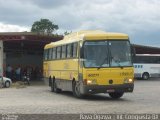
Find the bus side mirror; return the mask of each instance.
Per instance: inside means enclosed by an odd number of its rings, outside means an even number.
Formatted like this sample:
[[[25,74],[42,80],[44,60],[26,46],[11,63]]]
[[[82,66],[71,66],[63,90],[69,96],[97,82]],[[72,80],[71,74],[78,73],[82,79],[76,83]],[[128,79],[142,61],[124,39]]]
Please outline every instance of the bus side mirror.
[[[136,55],[136,51],[134,47],[132,45],[131,47],[131,53],[132,57],[135,57]]]

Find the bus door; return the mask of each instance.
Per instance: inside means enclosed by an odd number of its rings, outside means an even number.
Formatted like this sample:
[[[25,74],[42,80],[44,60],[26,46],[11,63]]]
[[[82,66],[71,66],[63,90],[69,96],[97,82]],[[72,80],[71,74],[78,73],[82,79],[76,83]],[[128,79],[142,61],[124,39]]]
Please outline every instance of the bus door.
[[[44,62],[43,65],[43,73],[44,77],[48,77],[47,78],[49,77],[48,70],[48,66],[47,62]]]

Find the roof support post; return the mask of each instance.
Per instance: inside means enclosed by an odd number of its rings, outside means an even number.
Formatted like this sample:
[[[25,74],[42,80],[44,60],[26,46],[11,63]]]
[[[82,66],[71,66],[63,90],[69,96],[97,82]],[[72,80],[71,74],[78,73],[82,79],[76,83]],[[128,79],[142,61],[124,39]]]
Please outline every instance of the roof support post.
[[[0,76],[3,76],[3,42],[4,41],[0,40]]]

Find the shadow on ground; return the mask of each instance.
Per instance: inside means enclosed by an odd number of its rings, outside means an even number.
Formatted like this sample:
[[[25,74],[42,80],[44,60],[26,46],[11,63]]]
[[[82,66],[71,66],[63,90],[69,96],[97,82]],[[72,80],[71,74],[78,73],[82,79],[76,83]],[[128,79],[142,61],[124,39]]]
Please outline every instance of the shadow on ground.
[[[60,92],[62,93],[54,93],[53,91],[53,94],[55,94],[68,97],[79,100],[92,101],[128,101],[128,100],[122,97],[123,98],[118,99],[114,99],[110,97],[109,96],[106,92],[106,94],[101,93],[103,94],[90,94],[86,95],[81,98],[76,98],[73,94],[72,92],[64,91]],[[48,90],[48,92],[52,92],[50,91]]]

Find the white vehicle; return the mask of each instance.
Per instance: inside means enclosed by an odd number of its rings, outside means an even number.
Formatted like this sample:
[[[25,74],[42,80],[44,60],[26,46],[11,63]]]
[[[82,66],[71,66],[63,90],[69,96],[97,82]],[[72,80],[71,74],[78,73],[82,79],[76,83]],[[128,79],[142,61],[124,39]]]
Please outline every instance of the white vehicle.
[[[3,87],[9,88],[11,85],[12,84],[12,80],[10,78],[2,77],[0,75],[0,85]]]
[[[160,54],[137,54],[134,59],[134,68],[135,78],[141,78],[145,80],[146,80],[152,77],[160,77]]]

